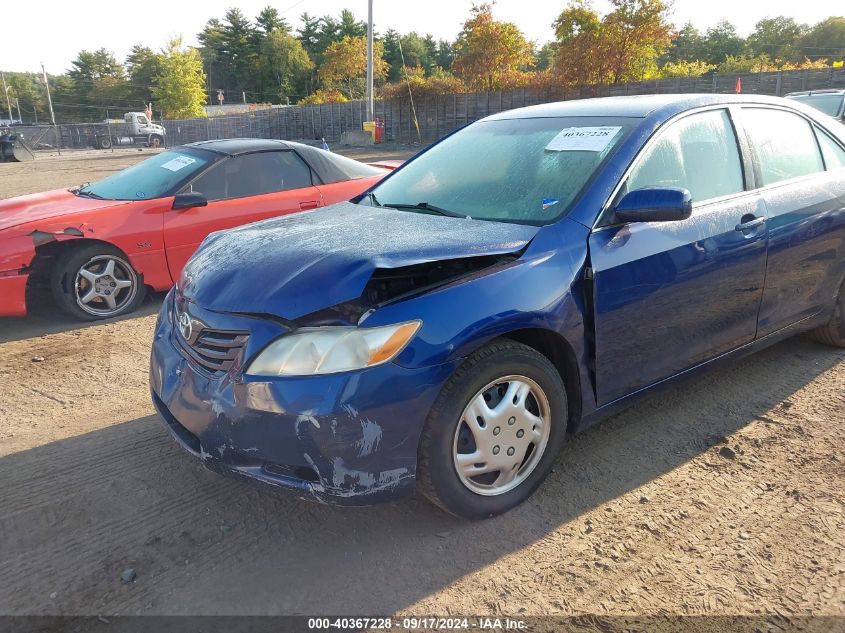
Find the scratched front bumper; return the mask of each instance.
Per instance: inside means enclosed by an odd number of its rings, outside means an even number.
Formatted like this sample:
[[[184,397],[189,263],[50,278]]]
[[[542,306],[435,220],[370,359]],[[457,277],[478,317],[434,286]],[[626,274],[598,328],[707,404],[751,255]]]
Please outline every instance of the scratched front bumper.
[[[173,299],[169,294],[159,316],[152,348],[150,378],[153,401],[165,424],[180,444],[214,471],[238,475],[286,489],[302,496],[345,505],[368,505],[408,495],[414,491],[418,443],[425,419],[441,386],[454,368],[450,365],[411,369],[389,363],[367,370],[327,376],[273,378],[244,376],[242,369],[266,343],[284,332],[283,328],[264,321],[202,311],[201,318],[208,325],[220,329],[248,329],[252,335],[242,358],[223,376],[210,375],[190,361],[178,349],[169,313]]]

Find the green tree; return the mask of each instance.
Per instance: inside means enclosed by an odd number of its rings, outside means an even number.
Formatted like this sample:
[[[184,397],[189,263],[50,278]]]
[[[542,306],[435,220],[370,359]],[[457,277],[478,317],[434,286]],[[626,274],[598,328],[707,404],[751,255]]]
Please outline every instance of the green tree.
[[[313,69],[314,65],[307,52],[299,40],[286,32],[281,30],[275,30],[267,35],[262,43],[261,54],[262,73],[269,81],[279,99],[283,101],[288,98],[303,95],[310,73]]]
[[[537,71],[543,71],[551,69],[554,64],[554,60],[556,56],[556,44],[553,42],[546,42],[538,51],[536,57],[536,67]]]
[[[258,42],[255,28],[239,9],[233,8],[227,11],[222,26],[222,51],[227,61],[227,65],[237,91],[260,91],[260,85],[256,81],[259,75]]]
[[[801,61],[801,56],[796,46],[801,35],[807,30],[807,26],[796,22],[792,17],[779,16],[774,18],[766,18],[757,22],[754,30],[747,39],[747,44],[749,52],[752,56],[756,56],[765,54],[774,59],[796,61]]]
[[[680,31],[677,32],[672,39],[671,44],[664,56],[664,61],[673,62],[689,62],[700,59],[703,54],[703,38],[700,32],[691,22],[687,22]]]
[[[287,21],[281,16],[276,8],[269,5],[262,9],[256,19],[256,23],[257,27],[262,34],[267,35],[276,31],[281,31],[289,34],[291,29]]]
[[[739,56],[744,54],[746,46],[745,40],[737,34],[735,26],[727,20],[721,20],[714,27],[708,28],[702,42],[702,60],[712,64],[720,64],[729,56]]]
[[[203,107],[206,99],[205,82],[202,59],[198,51],[192,48],[183,48],[181,38],[173,38],[161,52],[159,75],[155,79],[155,86],[153,93],[157,106],[166,118],[184,118],[201,117],[205,115]]]
[[[208,87],[213,90],[221,89],[225,90],[234,84],[228,62],[225,47],[223,24],[219,19],[213,18],[208,21],[198,37],[201,46],[199,50],[203,63],[204,69],[207,74]]]
[[[147,103],[151,100],[155,77],[160,73],[160,56],[148,47],[140,45],[134,45],[127,57],[125,66],[131,83],[128,92],[128,98],[133,103]]]
[[[838,16],[828,18],[810,28],[800,39],[798,43],[801,55],[811,59],[825,58],[838,61],[845,59],[845,17]]]
[[[494,90],[506,86],[513,75],[530,67],[534,64],[533,45],[525,37],[515,24],[495,20],[492,13],[493,3],[483,3],[472,6],[469,19],[465,22],[454,46],[455,58],[452,64],[452,68],[456,75],[472,87],[487,90]]]

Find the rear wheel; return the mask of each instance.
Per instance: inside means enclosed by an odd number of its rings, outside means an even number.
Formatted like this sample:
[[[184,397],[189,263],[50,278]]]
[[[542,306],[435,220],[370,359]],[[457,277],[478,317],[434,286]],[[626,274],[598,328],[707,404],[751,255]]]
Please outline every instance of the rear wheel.
[[[104,149],[110,149],[112,146],[112,142],[111,138],[107,137],[99,137],[98,144],[99,148]]]
[[[437,505],[451,513],[468,518],[485,518],[506,512],[528,498],[548,474],[564,441],[568,414],[565,388],[557,370],[547,358],[528,346],[500,339],[473,353],[449,378],[430,413],[420,442],[418,484],[421,492]]]
[[[146,290],[142,279],[119,251],[102,244],[93,244],[88,246],[67,250],[56,259],[51,276],[51,290],[57,305],[68,314],[82,320],[98,320],[117,316],[134,311],[143,301]]]
[[[845,347],[845,282],[844,280],[838,294],[833,314],[829,322],[825,325],[812,331],[811,335],[819,341],[832,346],[841,347]]]

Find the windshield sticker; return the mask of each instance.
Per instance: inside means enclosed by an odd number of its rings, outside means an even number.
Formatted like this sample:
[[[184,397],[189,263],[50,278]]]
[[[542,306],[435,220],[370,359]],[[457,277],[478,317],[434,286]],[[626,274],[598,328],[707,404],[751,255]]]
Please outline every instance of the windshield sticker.
[[[545,210],[557,204],[558,204],[559,200],[555,198],[544,198],[542,202],[542,209]]]
[[[582,151],[603,152],[622,128],[618,126],[603,126],[601,127],[575,127],[565,128],[552,139],[545,148],[548,151]]]
[[[173,172],[176,172],[196,162],[196,159],[189,156],[180,155],[161,165],[161,167],[169,170]]]

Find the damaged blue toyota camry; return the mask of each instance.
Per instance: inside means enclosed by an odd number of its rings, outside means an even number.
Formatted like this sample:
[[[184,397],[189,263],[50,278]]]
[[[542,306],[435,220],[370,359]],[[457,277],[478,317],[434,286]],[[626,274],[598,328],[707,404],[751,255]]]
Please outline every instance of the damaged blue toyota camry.
[[[161,308],[152,349],[150,379],[154,405],[177,441],[210,468],[291,490],[302,496],[342,504],[369,504],[419,492],[442,508],[462,517],[481,518],[503,513],[527,499],[550,471],[566,438],[675,379],[807,330],[827,344],[845,346],[845,140],[834,122],[795,102],[754,96],[664,95],[597,99],[541,105],[500,113],[468,125],[425,150],[358,198],[307,213],[267,220],[209,236],[191,260]]]

